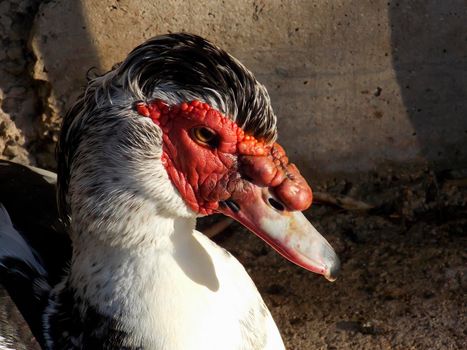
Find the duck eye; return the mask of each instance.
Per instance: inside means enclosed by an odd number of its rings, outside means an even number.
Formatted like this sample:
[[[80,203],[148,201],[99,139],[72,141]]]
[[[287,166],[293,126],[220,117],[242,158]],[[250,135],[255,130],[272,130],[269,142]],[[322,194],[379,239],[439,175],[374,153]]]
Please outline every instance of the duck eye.
[[[191,136],[193,140],[199,144],[203,145],[207,145],[211,147],[215,148],[218,146],[219,140],[218,136],[215,132],[215,131],[207,127],[201,126],[203,127],[196,127],[192,129],[191,130]]]

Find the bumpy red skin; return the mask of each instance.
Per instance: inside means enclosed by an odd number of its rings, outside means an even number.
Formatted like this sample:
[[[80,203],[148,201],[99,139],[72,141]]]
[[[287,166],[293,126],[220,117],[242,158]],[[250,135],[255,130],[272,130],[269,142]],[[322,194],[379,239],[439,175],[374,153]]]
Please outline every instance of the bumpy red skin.
[[[170,178],[191,209],[202,215],[208,215],[217,211],[220,201],[231,199],[241,202],[248,200],[254,186],[269,187],[289,211],[306,210],[312,203],[312,192],[306,181],[300,174],[296,166],[290,163],[282,147],[276,143],[269,146],[249,135],[245,135],[244,131],[231,120],[207,104],[197,101],[170,106],[158,99],[149,103],[136,103],[136,109],[139,114],[150,118],[163,130],[163,154],[162,159]],[[219,142],[215,147],[200,144],[191,137],[191,129],[202,126],[210,128],[217,133]]]

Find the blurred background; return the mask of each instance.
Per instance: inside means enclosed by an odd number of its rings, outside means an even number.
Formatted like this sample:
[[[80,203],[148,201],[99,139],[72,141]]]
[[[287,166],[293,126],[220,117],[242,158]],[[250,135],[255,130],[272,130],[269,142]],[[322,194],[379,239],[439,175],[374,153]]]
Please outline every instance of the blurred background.
[[[233,252],[249,270],[272,311],[290,349],[462,349],[467,342],[466,325],[467,137],[467,4],[465,0],[386,1],[252,0],[223,1],[209,0],[0,0],[0,158],[52,169],[56,166],[54,151],[62,115],[82,91],[88,70],[101,74],[123,59],[134,46],[157,34],[183,31],[202,35],[240,59],[268,89],[279,121],[279,141],[310,182],[316,193],[317,203],[307,214],[336,247],[343,261],[342,278],[330,284],[284,261],[261,242],[234,224],[215,239]]]

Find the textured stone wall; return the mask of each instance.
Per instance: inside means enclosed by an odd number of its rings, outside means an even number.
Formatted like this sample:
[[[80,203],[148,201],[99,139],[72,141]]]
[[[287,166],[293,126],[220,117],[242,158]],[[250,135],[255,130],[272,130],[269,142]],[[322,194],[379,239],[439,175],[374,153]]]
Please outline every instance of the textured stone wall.
[[[52,150],[56,139],[60,116],[84,85],[86,72],[92,67],[101,73],[123,59],[132,48],[151,36],[168,32],[187,31],[202,35],[229,51],[246,64],[268,88],[279,120],[280,141],[308,176],[358,172],[410,164],[432,164],[439,168],[467,167],[467,11],[463,0],[437,1],[312,1],[248,0],[234,1],[156,0],[132,1],[126,0],[14,1],[0,2],[0,34],[6,48],[0,55],[0,88],[3,92],[0,117],[0,152],[4,157],[24,160],[27,156],[22,146],[29,150],[29,160],[48,167],[54,166]]]
[[[36,90],[30,72],[30,66],[32,62],[27,45],[35,13],[39,5],[39,1],[30,0],[0,1],[0,38],[1,42],[0,61],[0,156],[20,162],[26,162],[30,161],[25,145],[26,140],[34,140],[38,138],[37,122],[38,110],[37,106],[38,102]]]

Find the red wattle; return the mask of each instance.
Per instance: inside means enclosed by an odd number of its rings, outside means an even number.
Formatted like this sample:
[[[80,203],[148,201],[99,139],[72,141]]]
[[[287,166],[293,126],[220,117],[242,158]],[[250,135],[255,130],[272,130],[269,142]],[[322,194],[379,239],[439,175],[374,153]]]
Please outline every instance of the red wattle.
[[[163,131],[163,152],[162,161],[170,178],[190,208],[201,215],[211,214],[217,210],[220,201],[233,197],[239,198],[247,195],[252,184],[263,187],[270,187],[289,210],[305,210],[312,202],[312,191],[295,166],[290,164],[283,148],[279,144],[268,145],[243,131],[236,123],[205,103],[198,101],[184,102],[179,105],[170,106],[160,99],[147,104],[140,102],[135,105],[136,111],[141,115],[151,118]],[[193,139],[191,130],[204,126],[215,132],[218,141],[215,147],[200,143]]]

